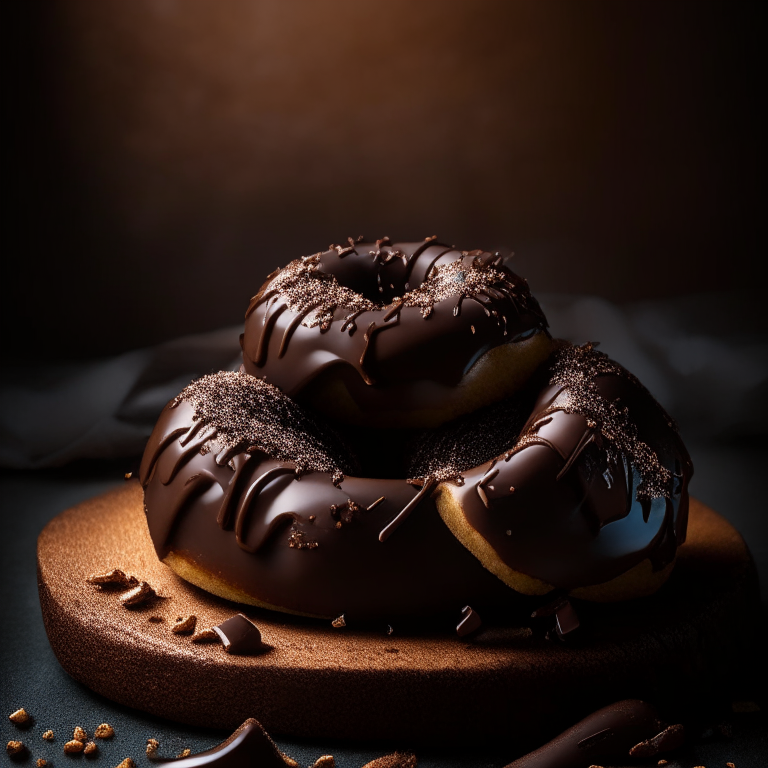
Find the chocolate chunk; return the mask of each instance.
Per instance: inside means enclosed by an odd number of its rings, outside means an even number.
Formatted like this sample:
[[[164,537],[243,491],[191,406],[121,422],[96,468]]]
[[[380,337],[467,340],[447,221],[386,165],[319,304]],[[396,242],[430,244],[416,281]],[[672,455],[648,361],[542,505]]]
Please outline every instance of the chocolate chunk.
[[[145,581],[141,581],[137,586],[120,596],[120,601],[124,607],[131,607],[145,603],[156,595],[155,590]]]
[[[215,765],[219,768],[251,768],[257,766],[261,768],[286,768],[286,763],[276,745],[255,719],[248,719],[226,740],[212,749],[204,752],[173,760],[174,768],[199,768],[210,765]]]
[[[555,612],[555,629],[558,637],[564,640],[565,636],[577,630],[580,626],[578,617],[570,601],[566,600]]]
[[[213,627],[213,631],[220,637],[226,651],[233,654],[242,655],[254,655],[262,653],[266,650],[259,630],[244,614],[238,614],[218,625]]]
[[[135,585],[139,582],[135,577],[126,573],[119,569],[114,569],[107,572],[91,575],[86,580],[88,584],[103,586],[107,585],[126,586],[126,587]]]
[[[538,749],[508,764],[505,768],[582,768],[586,765],[612,763],[626,759],[630,750],[641,742],[651,740],[665,728],[655,709],[647,703],[637,700],[625,700],[599,710],[578,723]]]
[[[462,619],[456,627],[456,632],[460,637],[464,637],[478,630],[482,624],[482,621],[479,615],[469,606],[465,606],[462,610]]]
[[[629,750],[630,757],[651,757],[663,752],[671,751],[680,747],[684,744],[685,738],[684,727],[680,724],[670,726],[650,739],[638,743]]]

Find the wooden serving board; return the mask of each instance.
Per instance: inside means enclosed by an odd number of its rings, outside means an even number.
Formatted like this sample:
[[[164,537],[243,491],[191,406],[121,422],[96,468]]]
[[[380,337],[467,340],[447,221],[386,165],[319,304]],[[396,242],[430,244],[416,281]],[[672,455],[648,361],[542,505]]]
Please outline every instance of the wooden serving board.
[[[424,742],[502,738],[507,746],[536,743],[599,707],[624,698],[646,698],[674,718],[678,711],[725,689],[752,642],[758,603],[757,581],[749,553],[739,533],[717,513],[695,501],[691,501],[689,533],[670,581],[653,597],[617,605],[575,604],[585,631],[581,643],[569,645],[535,636],[526,627],[487,628],[468,639],[459,639],[452,626],[430,634],[381,629],[361,631],[238,605],[215,597],[181,580],[157,559],[145,523],[141,488],[134,479],[123,487],[73,507],[50,521],[38,540],[39,595],[47,633],[56,656],[68,674],[103,696],[158,716],[190,724],[231,729],[253,716],[271,733],[317,738],[368,739],[393,738]],[[198,630],[215,625],[239,612],[252,618],[270,650],[259,656],[229,656],[220,644],[198,644],[170,630],[178,616],[196,614]],[[88,576],[118,568],[150,583],[159,597],[132,609],[120,604],[120,591],[87,584]]]

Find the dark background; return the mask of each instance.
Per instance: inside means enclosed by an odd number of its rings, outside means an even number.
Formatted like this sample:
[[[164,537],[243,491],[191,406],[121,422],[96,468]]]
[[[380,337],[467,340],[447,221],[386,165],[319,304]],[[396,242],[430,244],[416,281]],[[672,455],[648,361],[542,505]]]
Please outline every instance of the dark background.
[[[697,292],[740,292],[746,325],[759,315],[755,275],[764,260],[758,178],[764,178],[762,132],[756,116],[762,97],[759,4],[699,2],[511,2],[495,0],[323,0],[99,0],[21,1],[3,3],[3,278],[3,342],[6,358],[57,360],[105,356],[189,333],[237,323],[267,271],[354,234],[416,240],[432,234],[465,248],[510,246],[517,254],[516,269],[530,279],[533,291],[591,293],[619,302]]]

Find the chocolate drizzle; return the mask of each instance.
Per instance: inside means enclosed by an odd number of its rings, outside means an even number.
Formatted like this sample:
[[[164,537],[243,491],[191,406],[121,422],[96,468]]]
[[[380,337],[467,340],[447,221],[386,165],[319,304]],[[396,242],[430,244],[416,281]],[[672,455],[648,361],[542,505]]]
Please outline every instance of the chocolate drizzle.
[[[498,345],[523,341],[548,327],[545,318],[525,281],[503,266],[501,256],[481,251],[459,251],[428,238],[421,243],[392,243],[386,237],[369,244],[350,239],[348,246],[332,246],[328,251],[297,259],[269,278],[249,304],[242,341],[245,370],[280,387],[289,397],[301,399],[314,380],[331,368],[345,371],[345,386],[363,411],[380,410],[379,404],[397,398],[400,410],[419,409],[452,400],[450,391],[481,356]],[[419,394],[413,384],[421,381],[433,384]],[[403,393],[390,391],[392,387],[403,387]],[[432,363],[436,357],[443,359],[439,366]]]
[[[661,497],[671,498],[673,473],[661,464],[655,451],[646,443],[639,439],[637,427],[630,417],[626,408],[619,400],[609,400],[600,393],[596,380],[602,376],[621,376],[629,379],[639,388],[644,389],[634,376],[595,348],[595,344],[589,343],[582,346],[563,346],[554,354],[549,384],[562,386],[563,391],[544,413],[556,410],[583,415],[587,419],[590,432],[586,433],[574,453],[577,457],[588,443],[596,439],[602,442],[609,464],[618,462],[620,456],[630,461],[643,478],[637,489],[637,499],[642,500]],[[676,431],[673,421],[658,407],[672,429]],[[568,465],[562,469],[563,474],[568,470]]]
[[[633,376],[588,344],[579,348],[560,342],[551,357],[515,395],[481,408],[472,398],[474,412],[417,435],[387,422],[397,410],[428,408],[436,401],[453,405],[458,382],[486,352],[504,344],[501,359],[519,365],[511,346],[546,329],[546,320],[523,280],[507,269],[498,254],[455,250],[434,241],[395,244],[383,237],[371,244],[356,240],[298,260],[270,276],[249,307],[243,341],[244,372],[209,375],[193,383],[168,405],[150,440],[141,467],[150,531],[160,558],[176,553],[192,562],[204,561],[209,539],[217,541],[209,567],[241,597],[312,615],[384,616],[393,605],[407,613],[449,604],[422,591],[411,601],[401,599],[414,580],[406,578],[399,598],[391,576],[402,550],[422,558],[426,573],[441,556],[429,541],[412,541],[442,517],[450,528],[440,536],[454,536],[505,584],[524,591],[503,568],[539,581],[532,594],[602,585],[649,558],[655,573],[670,564],[685,535],[691,463],[671,420]],[[349,449],[315,413],[346,397],[383,428],[377,433],[334,423],[354,446]],[[469,559],[463,579],[483,586],[478,594],[455,586],[445,600],[480,605],[488,582],[473,573]],[[359,589],[350,582],[369,572],[381,586],[373,602],[367,601],[370,580],[363,578]],[[444,507],[448,496],[468,527],[462,534]],[[552,340],[542,335],[545,345],[535,350],[531,371],[552,348]],[[358,460],[373,474],[401,479],[357,478]],[[339,568],[318,578],[319,569],[331,561]],[[408,519],[408,535],[391,536]],[[331,370],[344,372],[330,381],[322,378]],[[576,619],[563,613],[562,623],[576,626]]]
[[[352,466],[347,460],[345,450],[328,439],[328,430],[319,426],[315,420],[298,405],[287,398],[274,387],[261,380],[241,373],[221,372],[197,379],[182,391],[170,406],[175,407],[182,402],[189,402],[194,408],[194,423],[179,443],[191,452],[207,446],[212,449],[214,441],[218,449],[216,462],[220,465],[228,463],[236,453],[259,451],[273,458],[293,463],[298,474],[311,470],[329,473],[339,482]],[[175,465],[171,476],[163,482],[167,484],[179,469]],[[197,435],[197,440],[190,444],[190,438]],[[165,444],[174,438],[170,435]]]

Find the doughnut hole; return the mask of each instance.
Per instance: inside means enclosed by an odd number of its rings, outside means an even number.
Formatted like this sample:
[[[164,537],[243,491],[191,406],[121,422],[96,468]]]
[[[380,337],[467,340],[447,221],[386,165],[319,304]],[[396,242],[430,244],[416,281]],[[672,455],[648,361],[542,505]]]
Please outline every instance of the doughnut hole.
[[[401,384],[367,385],[356,372],[345,366],[330,367],[320,374],[297,399],[305,406],[333,421],[356,426],[388,429],[435,428],[454,419],[510,397],[522,389],[534,373],[549,357],[556,345],[546,332],[539,332],[525,340],[503,344],[493,348],[480,357],[453,388],[433,381],[407,382]]]

